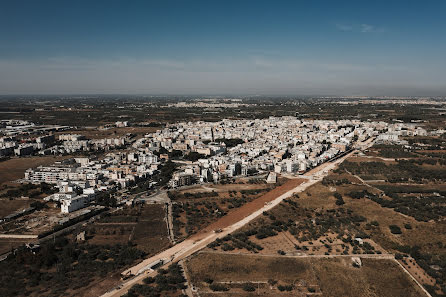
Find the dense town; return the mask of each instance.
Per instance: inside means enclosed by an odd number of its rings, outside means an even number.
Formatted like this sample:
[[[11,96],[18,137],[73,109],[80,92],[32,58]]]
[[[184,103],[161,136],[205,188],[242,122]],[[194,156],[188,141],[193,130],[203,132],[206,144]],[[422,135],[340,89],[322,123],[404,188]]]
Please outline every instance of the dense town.
[[[155,116],[131,118],[128,114],[139,108],[132,104],[130,110],[107,106],[107,112],[117,110],[110,119],[87,126],[90,109],[67,107],[62,110],[68,116],[81,118],[78,122],[42,121],[32,116],[0,120],[0,156],[3,180],[0,195],[4,206],[0,219],[1,265],[20,265],[21,254],[47,258],[54,254],[68,263],[66,267],[79,284],[91,280],[88,287],[99,289],[94,295],[117,296],[127,293],[144,296],[144,290],[164,292],[162,279],[141,286],[133,282],[146,282],[169,267],[189,272],[185,274],[195,278],[202,268],[221,257],[225,263],[240,253],[252,253],[275,258],[280,257],[334,257],[331,262],[349,255],[347,268],[370,267],[369,258],[377,258],[382,265],[400,265],[429,290],[440,292],[443,266],[437,257],[428,258],[429,248],[419,255],[411,239],[429,230],[441,242],[441,219],[444,215],[444,127],[435,121],[441,121],[441,111],[426,105],[433,119],[413,119],[389,113],[379,116],[362,117],[338,104],[323,116],[310,116],[291,110],[279,116],[239,117],[237,108],[268,108],[262,104],[232,107],[227,104],[243,104],[247,101],[197,99],[169,107],[172,117],[179,115],[178,120],[160,121],[167,115],[163,106],[150,110]],[[279,283],[254,288],[249,281],[240,286],[219,281],[215,286],[204,281],[178,279],[188,286],[176,291],[191,296],[228,290],[233,294],[242,294],[248,290],[284,294],[290,290],[297,293],[326,291],[325,284],[296,286],[286,279],[285,274]],[[59,243],[66,238],[68,246],[91,256],[93,260],[84,259],[77,254],[66,255]],[[47,282],[58,285],[48,291],[61,292],[76,285],[52,279]],[[299,109],[320,113],[317,103],[313,105],[299,105]],[[18,269],[14,278],[34,279],[28,273]],[[205,112],[209,120],[196,120],[195,109]],[[102,273],[114,273],[113,282],[101,277]],[[108,256],[104,254],[116,249],[126,254]],[[336,117],[337,112],[352,112],[351,116]],[[53,103],[56,113],[66,102]],[[319,259],[312,264],[317,270],[324,260]],[[422,287],[408,286],[412,293]],[[285,110],[294,105],[277,105]],[[210,119],[218,110],[220,118]],[[95,270],[93,279],[85,275]],[[412,113],[413,104],[404,109]],[[374,201],[373,209],[366,201]],[[96,271],[94,265],[107,272]],[[95,248],[102,252],[95,257]],[[4,281],[12,278],[5,273]]]
[[[151,176],[171,158],[178,166],[167,185],[172,188],[190,185],[196,183],[216,182],[237,176],[245,176],[262,173],[267,174],[267,181],[275,184],[278,174],[300,174],[350,150],[356,142],[378,137],[376,141],[399,143],[399,136],[427,135],[427,131],[413,124],[374,122],[364,122],[357,120],[341,120],[337,121],[317,120],[301,120],[290,116],[251,120],[224,120],[217,122],[189,122],[170,124],[165,128],[136,139],[129,136],[89,140],[78,134],[58,134],[56,145],[56,138],[52,131],[69,129],[66,127],[45,127],[45,131],[31,123],[19,121],[3,121],[3,133],[7,135],[0,139],[2,156],[14,155],[23,156],[34,154],[74,154],[79,152],[93,155],[75,157],[60,161],[52,165],[27,169],[21,182],[28,182],[36,184],[45,183],[53,185],[60,191],[44,199],[61,202],[61,212],[69,213],[88,206],[97,192],[128,188],[141,181],[150,180]],[[43,134],[34,138],[16,139],[20,134],[41,132]],[[114,150],[99,157],[93,156],[94,152]],[[116,126],[122,126],[123,122],[117,122]]]

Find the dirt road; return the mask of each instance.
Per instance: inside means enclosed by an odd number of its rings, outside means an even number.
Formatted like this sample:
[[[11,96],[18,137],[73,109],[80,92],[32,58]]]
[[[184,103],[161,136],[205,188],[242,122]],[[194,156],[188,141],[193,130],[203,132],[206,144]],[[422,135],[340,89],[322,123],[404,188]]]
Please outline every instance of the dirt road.
[[[237,210],[220,219],[192,237],[154,256],[147,259],[123,272],[123,274],[130,274],[136,276],[121,284],[120,286],[102,295],[102,297],[116,297],[124,294],[135,284],[140,282],[146,277],[155,272],[150,271],[150,266],[154,263],[160,260],[170,261],[178,261],[206,247],[206,245],[239,229],[263,213],[273,208],[285,199],[290,197],[295,193],[301,192],[310,186],[318,182],[339,164],[354,153],[355,151],[352,152],[332,162],[327,162],[305,174],[306,179],[295,179],[290,181],[257,199],[251,202],[246,204]],[[214,229],[222,229],[221,233],[215,233]]]

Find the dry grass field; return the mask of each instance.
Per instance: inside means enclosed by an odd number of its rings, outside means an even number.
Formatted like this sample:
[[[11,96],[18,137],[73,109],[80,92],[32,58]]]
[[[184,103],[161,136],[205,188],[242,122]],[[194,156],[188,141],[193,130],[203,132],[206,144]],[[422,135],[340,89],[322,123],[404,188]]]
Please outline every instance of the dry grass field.
[[[344,170],[338,170],[330,174],[327,178],[264,214],[244,227],[240,231],[212,243],[206,251],[223,252],[228,254],[261,255],[275,256],[328,255],[395,254],[403,258],[400,262],[411,274],[416,279],[433,293],[441,294],[443,263],[446,252],[446,222],[441,216],[441,203],[446,184],[437,181],[423,184],[413,184],[364,181]],[[422,220],[431,210],[439,214],[438,219]],[[362,158],[360,162],[390,162],[377,158]],[[366,247],[357,244],[352,239],[361,236]],[[403,286],[394,292],[400,291],[402,295],[393,296],[407,296]],[[369,292],[367,296],[388,296]],[[397,207],[385,202],[404,203]],[[400,232],[394,232],[393,226],[399,227]],[[373,278],[373,273],[369,272],[368,279]],[[328,286],[328,291],[337,292]],[[345,296],[338,292],[335,296]],[[338,200],[337,196],[342,197],[342,202]],[[356,157],[348,160],[358,161]],[[375,292],[380,291],[372,287]]]
[[[251,255],[239,255],[208,253],[203,252],[191,257],[186,263],[188,272],[193,285],[197,288],[200,296],[232,296],[236,295],[247,296],[293,296],[311,296],[311,293],[317,293],[318,296],[337,297],[341,296],[346,297],[383,297],[417,297],[424,296],[423,292],[416,285],[399,267],[393,260],[373,259],[362,259],[362,268],[353,268],[351,258],[346,257],[340,258],[308,258],[270,257]],[[210,287],[209,282],[222,285],[230,290],[226,292],[213,292]],[[251,293],[244,292],[242,288],[243,283],[252,283],[256,289]],[[280,291],[278,286],[292,286],[291,291]]]
[[[288,179],[282,178],[278,184],[272,185],[261,182],[252,184],[250,183],[240,183],[196,186],[178,191],[172,191],[169,195],[175,203],[173,209],[175,232],[176,238],[183,239],[189,235],[199,233],[200,230],[213,230],[223,228],[243,218],[270,201],[296,186],[303,181],[299,179]]]
[[[262,195],[258,198],[245,204],[241,207],[232,211],[227,215],[221,218],[210,225],[206,229],[210,230],[221,229],[225,228],[239,221],[261,207],[285,193],[296,187],[305,180],[299,179],[291,179],[286,181],[283,185],[279,186],[268,192]]]
[[[30,203],[34,200],[24,199],[19,199],[11,200],[4,198],[0,200],[0,218],[2,218],[6,216],[19,210],[25,209],[26,208],[30,206]]]
[[[369,186],[354,184],[349,184],[338,186],[330,187],[317,183],[301,194],[298,200],[300,206],[312,209],[330,209],[336,207],[333,195],[333,190],[341,194],[345,202],[344,207],[352,210],[354,213],[365,217],[368,222],[377,221],[380,225],[373,229],[364,231],[370,232],[372,238],[386,249],[392,249],[396,243],[404,245],[419,245],[427,251],[443,251],[445,250],[434,243],[441,242],[446,242],[446,222],[442,221],[432,221],[426,222],[418,221],[411,217],[398,212],[390,208],[386,208],[371,200],[367,199],[353,199],[347,195],[353,191],[361,191],[366,190],[371,193],[377,194],[381,192],[377,189]],[[390,225],[400,225],[403,230],[402,234],[392,234],[388,227]],[[432,189],[433,185],[417,185],[421,189]],[[406,224],[410,224],[413,229],[406,229],[402,227]],[[438,185],[433,188],[442,190],[445,185]]]
[[[373,254],[386,253],[384,249],[372,239],[368,239],[363,233],[362,228],[368,222],[365,218],[350,210],[336,205],[335,190],[333,186],[325,186],[321,183],[317,183],[298,195],[285,201],[248,224],[232,235],[218,240],[207,247],[210,249],[238,253],[245,253],[249,252],[270,255],[284,254],[289,255],[334,255]],[[364,244],[360,244],[352,239],[358,237],[362,238]],[[366,186],[355,186],[361,188]]]
[[[17,247],[26,243],[36,241],[32,239],[20,239],[10,238],[12,239],[5,238],[1,238],[0,241],[0,255],[11,251],[13,248],[17,248]]]
[[[377,296],[392,296],[405,297],[426,296],[419,287],[402,270],[393,260],[369,259],[362,259],[363,266],[359,269],[345,263],[345,259],[319,259],[314,266],[315,272],[318,276],[320,284],[320,288],[324,296],[336,297],[339,296]]]
[[[139,249],[150,255],[154,254],[166,248],[170,245],[167,235],[167,227],[164,219],[165,215],[165,211],[164,206],[155,204],[148,204],[146,205],[139,205],[132,208],[130,207],[106,217],[88,227],[87,232],[88,243],[98,245],[115,244],[119,243],[124,244],[131,241]]]

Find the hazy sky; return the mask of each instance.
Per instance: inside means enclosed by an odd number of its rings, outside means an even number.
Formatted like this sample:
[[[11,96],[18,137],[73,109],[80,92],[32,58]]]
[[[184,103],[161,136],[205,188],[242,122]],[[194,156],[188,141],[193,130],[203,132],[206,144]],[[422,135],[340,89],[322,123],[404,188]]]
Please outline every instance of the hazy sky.
[[[65,94],[120,93],[151,94],[265,94],[402,95],[446,95],[446,1],[399,1],[395,0],[379,1],[277,1],[219,0],[195,1],[191,0],[123,1],[87,1],[1,0],[0,11],[0,94]]]

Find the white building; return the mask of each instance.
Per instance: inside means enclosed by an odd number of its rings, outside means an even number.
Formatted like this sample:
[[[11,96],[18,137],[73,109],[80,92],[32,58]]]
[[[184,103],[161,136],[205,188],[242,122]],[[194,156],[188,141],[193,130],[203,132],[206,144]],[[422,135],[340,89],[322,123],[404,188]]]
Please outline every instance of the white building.
[[[70,213],[77,210],[84,208],[84,207],[88,206],[90,200],[89,195],[82,195],[67,199],[65,199],[61,200],[61,212],[64,213]]]

